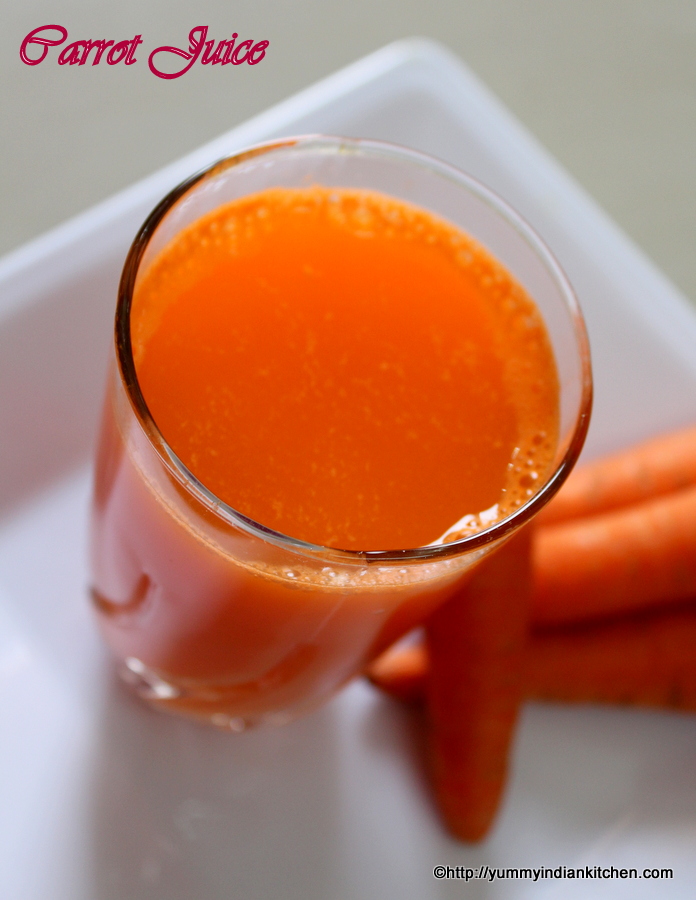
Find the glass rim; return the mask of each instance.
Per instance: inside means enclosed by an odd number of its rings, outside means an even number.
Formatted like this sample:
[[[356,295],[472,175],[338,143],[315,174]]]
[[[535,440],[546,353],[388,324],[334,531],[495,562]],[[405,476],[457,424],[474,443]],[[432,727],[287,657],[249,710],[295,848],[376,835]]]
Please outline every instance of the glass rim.
[[[151,446],[177,482],[211,513],[225,522],[255,537],[297,554],[345,564],[428,562],[449,559],[480,548],[504,538],[530,520],[557,492],[572,469],[582,449],[589,425],[593,394],[589,342],[585,324],[575,293],[557,260],[535,230],[503,199],[476,179],[451,165],[421,152],[383,141],[311,134],[263,142],[217,161],[194,174],[171,190],[151,212],[139,230],[127,254],[119,285],[115,324],[116,357],[120,375],[133,411]],[[579,355],[582,380],[579,407],[566,451],[543,486],[520,507],[504,518],[474,533],[447,543],[395,550],[348,550],[311,543],[274,530],[241,513],[221,500],[198,479],[173,451],[161,433],[147,405],[139,384],[132,351],[130,316],[133,294],[140,264],[151,239],[168,212],[197,185],[258,156],[294,148],[400,159],[419,166],[466,189],[501,215],[535,251],[556,282],[571,318]]]

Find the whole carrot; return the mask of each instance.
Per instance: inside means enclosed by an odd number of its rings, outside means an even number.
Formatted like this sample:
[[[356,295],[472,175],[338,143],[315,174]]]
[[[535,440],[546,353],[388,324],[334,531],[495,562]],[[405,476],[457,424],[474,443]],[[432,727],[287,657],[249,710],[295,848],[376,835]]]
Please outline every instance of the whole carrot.
[[[460,593],[435,612],[426,625],[426,635],[431,663],[426,687],[432,774],[438,806],[449,829],[458,838],[469,841],[479,840],[487,833],[497,811],[506,780],[510,747],[521,699],[521,669],[527,625],[527,610],[530,581],[530,534],[528,528],[514,537],[491,558],[483,562]]]
[[[670,610],[630,615],[608,622],[533,631],[526,645],[524,665],[524,697],[530,699],[577,703],[608,703],[659,707],[696,711],[696,602],[690,605]],[[372,683],[390,695],[402,701],[418,701],[425,697],[429,660],[423,643],[406,648],[387,651],[366,672]]]
[[[612,512],[536,530],[533,551],[534,579],[531,618],[535,625],[550,625],[590,619],[686,599],[696,596],[696,486]]]
[[[636,614],[605,623],[550,630],[533,634],[528,645],[525,663],[525,693],[528,698],[567,702],[629,704],[696,711],[696,604],[676,610]]]
[[[602,459],[576,468],[558,493],[536,519],[537,524],[546,525],[606,512],[685,488],[696,483],[696,426],[688,428],[658,437]]]

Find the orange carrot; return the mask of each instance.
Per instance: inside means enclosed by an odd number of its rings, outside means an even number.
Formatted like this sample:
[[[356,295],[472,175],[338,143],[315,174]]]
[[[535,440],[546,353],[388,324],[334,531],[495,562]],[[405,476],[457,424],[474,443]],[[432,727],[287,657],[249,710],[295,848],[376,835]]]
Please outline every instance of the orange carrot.
[[[687,599],[696,595],[696,486],[620,510],[536,530],[533,551],[534,580],[531,619],[537,625],[550,625],[590,619]]]
[[[579,467],[573,471],[559,493],[537,517],[536,524],[545,525],[606,512],[679,490],[696,484],[696,426],[653,439],[602,459]]]
[[[525,668],[526,693],[529,698],[568,702],[592,702],[664,707],[696,711],[696,604],[676,610],[636,614],[605,623],[550,630],[534,634],[528,646]]]
[[[406,647],[392,648],[382,654],[368,666],[365,675],[377,687],[396,699],[405,702],[412,702],[423,699],[425,695],[425,682],[429,666],[428,652],[423,642]]]
[[[570,702],[626,704],[696,711],[696,603],[671,610],[630,615],[604,623],[533,631],[526,647],[524,669],[524,695],[529,699]],[[388,651],[376,660],[367,673],[372,683],[390,695],[402,701],[419,701],[425,697],[429,663],[424,643],[407,648]]]
[[[434,787],[440,810],[451,832],[460,839],[470,841],[481,839],[489,829],[499,805],[506,779],[510,747],[521,699],[521,669],[527,625],[527,604],[531,577],[530,568],[529,529],[525,529],[473,572],[470,580],[460,593],[435,612],[425,627],[431,662],[427,684],[428,734]]]

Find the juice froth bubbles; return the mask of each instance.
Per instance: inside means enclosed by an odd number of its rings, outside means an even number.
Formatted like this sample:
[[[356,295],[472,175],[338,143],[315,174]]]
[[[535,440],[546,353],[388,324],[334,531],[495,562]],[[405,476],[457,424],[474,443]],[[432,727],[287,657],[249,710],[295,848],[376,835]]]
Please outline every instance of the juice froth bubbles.
[[[122,290],[119,323],[120,378],[114,373],[103,429],[94,514],[94,596],[104,633],[138,691],[156,703],[236,729],[261,721],[280,721],[318,704],[372,657],[448,597],[475,562],[526,517],[566,451],[553,348],[539,311],[517,280],[479,242],[435,214],[378,190],[373,173],[359,189],[281,179],[282,187],[261,185],[251,157],[251,190],[191,204],[191,187],[154,230],[151,223],[132,253]],[[222,169],[223,183],[240,179],[239,168]]]

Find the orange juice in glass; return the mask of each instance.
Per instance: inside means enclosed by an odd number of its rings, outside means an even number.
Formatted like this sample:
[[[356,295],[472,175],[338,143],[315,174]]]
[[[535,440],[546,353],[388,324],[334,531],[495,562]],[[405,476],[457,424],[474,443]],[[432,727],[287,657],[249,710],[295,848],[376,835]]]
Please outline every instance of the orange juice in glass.
[[[553,257],[528,225],[488,189],[448,165],[406,149],[376,142],[312,136],[266,144],[221,162],[175,189],[145,222],[127,257],[118,298],[115,356],[105,404],[96,476],[92,531],[92,594],[101,627],[126,680],[150,703],[236,731],[261,723],[282,723],[324,702],[383,649],[418,624],[457,589],[473,566],[534,516],[557,490],[580,453],[589,420],[591,381],[586,333],[574,295]]]

